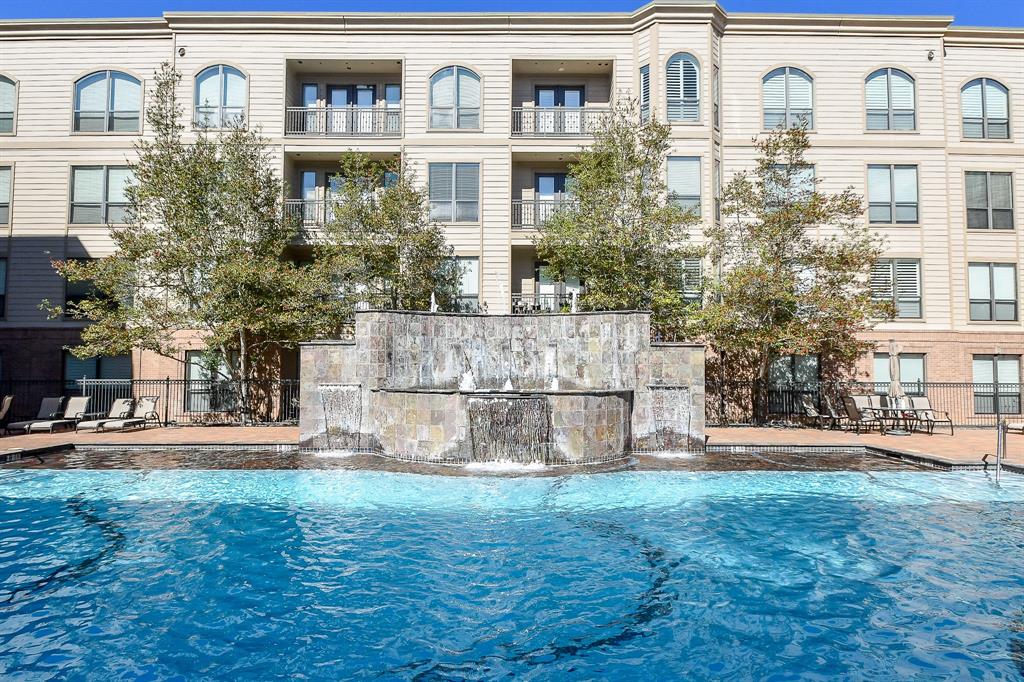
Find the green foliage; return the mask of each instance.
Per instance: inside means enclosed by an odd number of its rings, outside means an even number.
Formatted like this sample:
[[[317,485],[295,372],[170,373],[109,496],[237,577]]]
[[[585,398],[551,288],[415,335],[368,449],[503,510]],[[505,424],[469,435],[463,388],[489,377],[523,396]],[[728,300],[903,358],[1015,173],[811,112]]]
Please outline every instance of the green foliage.
[[[233,380],[259,378],[273,369],[273,363],[251,361],[308,339],[334,335],[350,312],[338,296],[327,264],[298,265],[287,257],[298,231],[298,224],[283,213],[283,187],[266,140],[257,132],[238,125],[220,134],[186,132],[174,93],[181,76],[166,62],[157,73],[145,116],[154,136],[136,144],[137,160],[130,165],[136,181],[128,189],[128,226],[110,227],[115,253],[99,260],[55,262],[56,270],[69,281],[93,281],[97,294],[70,309],[51,308],[51,314],[87,319],[82,344],[71,350],[80,357],[126,353],[138,347],[181,360],[183,338],[196,331],[219,356],[235,358],[231,366]]]
[[[547,262],[552,275],[562,279],[575,275],[585,283],[586,292],[580,301],[581,308],[593,310],[651,310],[655,326],[665,333],[684,333],[690,308],[684,302],[681,291],[681,261],[696,251],[687,245],[687,227],[700,221],[698,217],[668,202],[664,177],[670,128],[652,119],[640,124],[634,103],[618,104],[604,127],[595,134],[594,145],[581,150],[570,165],[572,201],[541,226],[537,247],[539,257]]]
[[[720,277],[711,284],[707,303],[700,315],[700,324],[707,340],[727,365],[724,379],[755,382],[755,407],[763,414],[764,387],[772,360],[790,354],[818,354],[824,373],[841,374],[848,371],[868,346],[857,336],[891,314],[891,305],[872,300],[869,283],[871,267],[881,254],[882,244],[864,222],[861,198],[849,189],[833,195],[817,189],[820,179],[810,177],[805,155],[810,146],[806,131],[798,128],[771,132],[756,143],[758,158],[754,171],[735,175],[722,192],[722,222],[705,230],[708,255]]]
[[[432,292],[441,309],[452,309],[458,296],[460,273],[452,247],[447,243],[442,226],[429,220],[429,202],[425,188],[418,187],[412,170],[396,160],[376,160],[363,153],[347,153],[341,158],[340,171],[343,180],[340,193],[332,199],[332,218],[324,228],[325,242],[322,252],[342,278],[345,294],[353,301],[368,301],[372,306],[400,310],[429,310]]]

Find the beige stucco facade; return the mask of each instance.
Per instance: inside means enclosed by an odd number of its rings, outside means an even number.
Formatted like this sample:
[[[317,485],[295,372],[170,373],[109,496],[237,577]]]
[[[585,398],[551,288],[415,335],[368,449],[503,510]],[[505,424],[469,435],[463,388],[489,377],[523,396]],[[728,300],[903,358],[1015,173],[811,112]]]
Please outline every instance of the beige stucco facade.
[[[77,323],[48,319],[39,302],[62,302],[65,288],[50,266],[51,259],[103,256],[111,251],[107,226],[70,223],[71,167],[125,164],[139,133],[83,133],[73,131],[75,82],[100,70],[118,70],[140,79],[145,93],[160,62],[169,61],[183,74],[180,96],[187,109],[193,101],[196,74],[212,65],[225,64],[245,74],[245,116],[269,137],[294,200],[321,200],[330,170],[341,152],[350,149],[403,157],[424,183],[431,163],[479,163],[478,219],[447,224],[448,237],[459,255],[479,258],[478,300],[488,313],[507,313],[539,291],[531,231],[521,211],[536,211],[537,174],[562,172],[570,155],[588,140],[578,118],[556,119],[564,134],[555,134],[531,112],[542,88],[582,90],[581,109],[597,115],[619,99],[640,97],[641,67],[649,69],[649,106],[657,118],[667,119],[667,64],[680,51],[692,55],[698,65],[699,101],[696,120],[672,122],[672,156],[700,158],[699,188],[703,221],[714,221],[714,169],[720,164],[722,180],[753,165],[752,138],[763,132],[762,78],[777,67],[796,67],[813,78],[812,160],[827,192],[849,187],[866,196],[868,164],[901,164],[917,166],[919,220],[912,224],[871,226],[887,239],[887,256],[920,260],[921,317],[882,324],[872,335],[882,346],[894,337],[937,358],[927,365],[928,380],[970,381],[970,353],[1022,354],[1024,339],[1019,302],[1022,292],[1024,176],[1024,30],[957,28],[949,17],[900,17],[733,14],[713,3],[659,1],[623,14],[291,14],[171,13],[151,19],[0,22],[0,75],[13,83],[16,103],[12,133],[0,135],[0,168],[10,168],[9,220],[0,226],[0,258],[6,259],[5,303],[0,328],[0,378],[60,378],[61,346],[74,341]],[[914,79],[916,125],[909,131],[867,131],[864,79],[885,66],[898,69]],[[479,125],[462,129],[432,128],[429,95],[432,75],[447,66],[465,67],[479,77]],[[997,323],[970,320],[967,263],[1015,263],[1016,319]],[[964,180],[966,170],[1012,173],[1013,229],[967,229]],[[961,87],[980,76],[999,82],[1009,93],[1009,139],[966,139],[962,130]],[[325,108],[331,86],[375,86],[364,132],[357,113],[330,133],[301,110],[306,85],[316,96],[310,107]],[[172,371],[166,363],[135,358],[135,376],[162,376]],[[303,197],[303,172],[315,173],[316,190]],[[401,101],[386,99],[395,85]]]

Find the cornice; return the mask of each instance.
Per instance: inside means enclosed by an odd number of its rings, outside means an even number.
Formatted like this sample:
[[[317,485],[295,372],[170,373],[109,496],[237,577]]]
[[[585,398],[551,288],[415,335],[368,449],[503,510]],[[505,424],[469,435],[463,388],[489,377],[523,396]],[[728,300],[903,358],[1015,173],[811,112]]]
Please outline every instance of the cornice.
[[[167,12],[161,17],[143,18],[36,20],[0,20],[0,39],[147,38],[168,38],[175,33],[244,33],[349,34],[356,33],[389,34],[430,33],[525,34],[636,33],[657,24],[710,24],[723,34],[778,35],[862,35],[942,38],[953,46],[1024,47],[1024,28],[955,27],[950,16],[931,16],[728,13],[714,0],[654,0],[630,12],[590,13],[463,13],[227,12]]]

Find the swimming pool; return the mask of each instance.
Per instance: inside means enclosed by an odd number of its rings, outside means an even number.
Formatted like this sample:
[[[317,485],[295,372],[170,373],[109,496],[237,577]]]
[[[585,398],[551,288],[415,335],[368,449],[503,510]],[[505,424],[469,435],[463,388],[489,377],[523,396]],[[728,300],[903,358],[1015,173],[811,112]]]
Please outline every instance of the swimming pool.
[[[439,477],[374,471],[0,470],[0,676],[33,678],[266,679],[273,677],[415,679],[622,679],[798,677],[896,679],[915,677],[1021,679],[1024,660],[1024,478],[1005,476],[999,488],[983,473],[899,472],[628,472],[548,478]]]

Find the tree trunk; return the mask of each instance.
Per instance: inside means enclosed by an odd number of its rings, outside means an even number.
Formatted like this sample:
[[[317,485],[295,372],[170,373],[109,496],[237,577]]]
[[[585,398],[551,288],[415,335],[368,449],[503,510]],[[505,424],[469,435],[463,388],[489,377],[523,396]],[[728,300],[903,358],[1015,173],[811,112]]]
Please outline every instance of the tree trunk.
[[[248,348],[246,334],[244,330],[240,330],[239,335],[239,394],[241,398],[240,413],[240,417],[242,425],[249,425],[251,412],[250,405],[250,388],[248,382]]]

